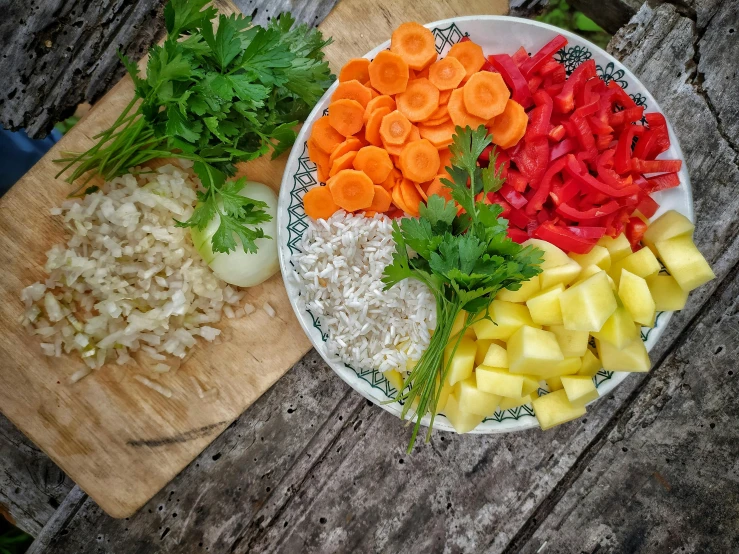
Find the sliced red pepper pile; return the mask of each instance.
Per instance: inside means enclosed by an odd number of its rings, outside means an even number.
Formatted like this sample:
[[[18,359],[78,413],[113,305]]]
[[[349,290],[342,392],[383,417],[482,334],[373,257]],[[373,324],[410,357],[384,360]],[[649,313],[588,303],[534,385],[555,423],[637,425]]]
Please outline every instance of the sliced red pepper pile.
[[[483,69],[500,73],[511,90],[511,98],[527,109],[529,120],[525,136],[515,147],[498,153],[497,164],[505,164],[506,183],[498,192],[489,194],[489,200],[501,205],[510,223],[509,236],[520,243],[532,236],[550,242],[568,252],[587,253],[603,235],[615,237],[624,232],[636,249],[646,224],[638,217],[632,217],[637,210],[647,218],[652,217],[659,207],[649,194],[679,185],[680,160],[656,160],[657,156],[670,148],[666,119],[660,113],[646,113],[614,80],[607,83],[597,75],[595,63],[592,59],[580,64],[568,78],[564,66],[552,57],[568,42],[563,36],[557,36],[532,57],[522,48],[513,55],[499,54],[489,56]],[[481,165],[489,163],[490,151],[485,151],[480,158]]]

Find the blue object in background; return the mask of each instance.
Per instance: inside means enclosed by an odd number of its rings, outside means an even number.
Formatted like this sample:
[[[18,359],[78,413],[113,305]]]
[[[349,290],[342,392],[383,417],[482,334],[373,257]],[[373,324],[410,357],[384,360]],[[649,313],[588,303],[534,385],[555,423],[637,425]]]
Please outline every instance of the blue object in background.
[[[24,130],[13,132],[0,128],[0,197],[16,182],[57,142],[61,139],[62,135],[57,129],[53,129],[51,133],[44,139],[30,139]]]

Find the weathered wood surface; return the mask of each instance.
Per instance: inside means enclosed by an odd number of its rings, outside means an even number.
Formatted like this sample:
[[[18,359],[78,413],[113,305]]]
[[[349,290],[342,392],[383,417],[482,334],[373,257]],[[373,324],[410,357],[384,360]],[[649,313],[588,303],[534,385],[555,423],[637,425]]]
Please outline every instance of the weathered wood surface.
[[[0,415],[0,517],[4,517],[21,529],[34,536],[38,534],[59,506],[73,486],[72,481],[39,449],[12,425],[4,416]]]
[[[350,392],[312,352],[245,413],[166,489],[128,521],[111,520],[81,494],[65,503],[32,552],[239,552],[365,552],[377,551],[442,552],[580,552],[726,552],[736,550],[737,509],[735,464],[737,437],[734,341],[737,283],[733,280],[739,255],[737,225],[739,179],[735,95],[719,86],[733,69],[720,62],[732,46],[729,29],[736,28],[736,15],[727,9],[696,15],[697,24],[668,5],[653,11],[646,7],[613,43],[613,50],[652,90],[675,127],[691,170],[698,222],[696,238],[717,272],[717,282],[693,295],[687,310],[675,317],[652,356],[656,368],[646,376],[631,376],[613,395],[600,401],[585,419],[545,434],[534,431],[501,437],[462,437],[436,432],[430,446],[419,446],[410,458],[403,453],[407,435],[399,421]],[[708,298],[725,278],[716,298]],[[661,543],[660,528],[670,533]]]

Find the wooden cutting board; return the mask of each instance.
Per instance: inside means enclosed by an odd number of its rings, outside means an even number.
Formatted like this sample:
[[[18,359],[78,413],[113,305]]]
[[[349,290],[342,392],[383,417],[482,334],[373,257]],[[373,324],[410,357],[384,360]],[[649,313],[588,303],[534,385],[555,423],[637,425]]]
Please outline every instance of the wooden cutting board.
[[[169,400],[132,379],[133,374],[144,372],[138,367],[122,367],[110,364],[74,385],[67,385],[69,376],[83,365],[75,357],[49,358],[40,353],[39,340],[17,324],[24,310],[18,296],[22,288],[44,277],[45,252],[54,244],[64,240],[64,229],[57,219],[49,216],[49,208],[60,205],[70,190],[70,185],[54,177],[59,168],[52,161],[63,151],[82,151],[94,144],[90,137],[109,126],[134,94],[131,80],[126,76],[77,125],[0,200],[0,410],[55,461],[90,496],[112,517],[129,517],[204,449],[210,442],[311,348],[296,319],[279,274],[260,286],[246,290],[247,301],[258,308],[256,313],[239,320],[225,320],[221,326],[227,339],[220,345],[200,344],[175,375],[166,375],[161,381],[174,391]],[[411,2],[343,0],[319,27],[335,41],[326,51],[334,72],[350,57],[359,56],[387,38],[398,23],[409,20],[425,22],[460,15],[506,13],[506,0],[443,0],[432,4],[418,0]],[[278,189],[288,154],[273,162],[263,159],[242,166],[239,173]],[[188,376],[194,375],[207,387],[218,387],[220,394],[215,402],[200,401]],[[278,312],[273,319],[261,308],[266,301]],[[220,10],[229,12],[232,6],[218,2]]]

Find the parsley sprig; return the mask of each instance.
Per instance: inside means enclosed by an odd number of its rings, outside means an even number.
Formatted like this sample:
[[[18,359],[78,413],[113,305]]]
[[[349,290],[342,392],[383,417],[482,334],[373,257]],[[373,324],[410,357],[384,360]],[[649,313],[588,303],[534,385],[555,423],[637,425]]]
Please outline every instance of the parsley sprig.
[[[227,177],[235,174],[235,163],[252,160],[271,152],[273,158],[292,146],[296,138],[295,126],[306,117],[333,80],[322,50],[331,41],[324,39],[319,31],[304,24],[296,25],[290,14],[282,14],[265,28],[251,25],[251,17],[219,15],[207,0],[170,0],[164,11],[167,36],[164,42],[151,48],[145,77],[140,76],[136,63],[119,54],[135,85],[135,96],[112,125],[94,138],[99,141],[83,154],[70,154],[58,161],[65,164],[60,174],[73,168],[67,179],[70,183],[85,177],[73,194],[90,192],[89,181],[96,173],[108,180],[155,158],[177,157],[195,161],[194,169],[206,189],[192,218],[179,224],[202,230],[217,212],[222,224],[213,239],[213,251],[228,252],[238,246],[233,236],[239,236],[246,251],[256,250],[253,240],[258,232],[245,227],[257,219],[268,217],[258,202],[240,197],[235,190],[244,186],[225,182]]]
[[[415,411],[415,424],[408,450],[412,450],[424,414],[431,413],[427,441],[431,433],[442,386],[451,364],[444,364],[444,355],[455,319],[462,310],[468,312],[463,329],[452,347],[451,360],[466,329],[480,317],[490,319],[488,308],[498,291],[504,288],[518,290],[521,284],[540,273],[543,253],[531,246],[522,247],[507,237],[508,221],[499,217],[502,210],[498,204],[486,204],[481,197],[498,190],[503,184],[502,169],[495,170],[497,153],[494,149],[488,168],[481,168],[476,164],[480,154],[492,141],[484,125],[475,130],[457,126],[451,148],[451,167],[446,168],[451,178],[441,180],[450,189],[453,202],[447,202],[440,196],[432,195],[426,204],[420,204],[420,218],[405,218],[393,224],[393,235],[396,245],[393,262],[385,268],[383,280],[386,289],[407,278],[414,278],[426,284],[435,297],[437,309],[437,325],[428,347],[405,380],[396,400],[404,401],[401,417],[406,418],[412,407]],[[456,203],[464,209],[459,215]],[[418,255],[409,256],[409,248]]]

